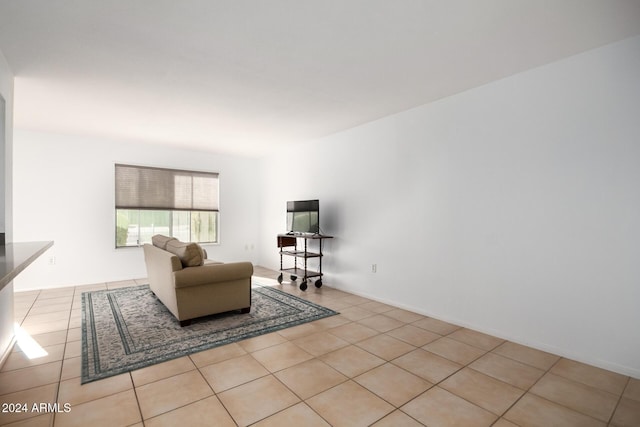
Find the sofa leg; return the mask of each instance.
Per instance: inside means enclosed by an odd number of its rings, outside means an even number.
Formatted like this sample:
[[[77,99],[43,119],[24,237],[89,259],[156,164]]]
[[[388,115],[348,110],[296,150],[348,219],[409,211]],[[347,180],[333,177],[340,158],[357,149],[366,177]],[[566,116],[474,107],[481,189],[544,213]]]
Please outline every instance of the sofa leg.
[[[250,311],[251,307],[245,307],[247,308],[243,308],[240,310],[242,314],[246,314],[251,312]]]
[[[189,326],[191,323],[191,319],[187,319],[189,320],[182,320],[178,322],[180,322],[180,326],[182,327]]]

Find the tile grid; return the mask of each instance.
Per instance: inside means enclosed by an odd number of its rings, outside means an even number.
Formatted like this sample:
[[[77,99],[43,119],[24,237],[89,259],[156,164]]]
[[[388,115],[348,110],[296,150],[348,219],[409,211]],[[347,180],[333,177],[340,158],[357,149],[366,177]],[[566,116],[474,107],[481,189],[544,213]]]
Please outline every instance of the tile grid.
[[[556,361],[545,370],[544,373],[537,378],[534,383],[527,387],[524,391],[506,410],[502,412],[500,419],[510,420],[506,417],[511,409],[518,405],[518,403],[530,393],[535,394],[532,390],[538,383],[542,381],[544,377],[552,371],[555,366],[563,360],[562,358],[558,357]],[[610,414],[605,425],[612,425],[611,423],[618,405],[623,397],[623,392],[617,396],[617,402],[615,408]],[[575,411],[575,409],[557,402],[554,402],[542,396],[538,395],[536,396],[540,398],[556,405],[562,406],[571,411]],[[443,383],[449,378],[455,376],[458,372],[465,368],[460,368],[460,370],[456,371],[436,385]],[[498,344],[488,352],[495,350],[503,344]],[[630,384],[631,378],[627,377],[626,384]],[[480,355],[473,360],[478,360],[484,356]],[[520,363],[525,363],[515,359],[511,359]],[[463,397],[462,398],[473,404],[475,403],[468,400]],[[474,362],[470,362],[467,366],[471,365]],[[510,356],[504,356],[508,358]]]
[[[613,419],[619,407],[625,393],[630,386],[631,382],[631,378],[629,377],[626,382],[625,386],[622,393],[618,396],[615,407],[614,411],[611,414],[609,418],[608,423],[610,426],[613,422]],[[639,424],[640,422],[640,413],[638,418]]]
[[[569,359],[559,358],[547,372],[546,374],[552,374],[557,375],[574,384],[576,384],[594,391],[598,390],[610,396],[615,396],[615,403],[609,412],[609,415],[605,418],[607,420],[599,419],[609,425],[613,425],[613,420],[620,402],[624,395],[624,391],[632,379],[629,377],[624,377],[618,374],[613,374],[624,380],[624,385],[620,386],[620,393],[610,393],[610,390],[604,390],[598,387],[595,387],[591,384],[587,384],[575,378],[571,378],[571,376],[560,372],[552,372]],[[555,402],[540,394],[537,394],[539,398],[543,398],[556,404],[564,406],[571,410],[575,410],[577,409],[559,402]],[[540,383],[544,379],[543,375],[536,383]],[[590,369],[604,371],[599,368],[590,368]],[[640,416],[640,412],[637,414]],[[585,414],[591,416],[591,414]]]
[[[269,419],[276,419],[280,415],[292,416],[302,412],[308,416],[316,415],[315,420],[324,422],[333,420],[331,411],[323,412],[320,397],[348,389],[354,395],[362,395],[364,400],[382,408],[375,419],[371,419],[372,423],[381,423],[378,425],[385,425],[385,420],[397,419],[399,417],[407,417],[403,420],[426,424],[424,419],[420,419],[418,412],[414,412],[415,416],[411,419],[407,409],[411,407],[410,403],[418,401],[430,390],[436,389],[445,391],[437,397],[445,397],[451,400],[445,388],[440,387],[466,369],[474,370],[478,375],[486,376],[483,372],[475,370],[472,364],[490,354],[505,344],[504,341],[465,329],[456,327],[445,334],[437,334],[438,337],[423,345],[414,345],[388,334],[399,330],[408,325],[413,326],[426,318],[422,316],[417,316],[417,320],[397,323],[390,321],[397,317],[411,318],[410,313],[363,298],[328,288],[324,288],[318,292],[314,293],[309,292],[305,293],[298,292],[296,287],[286,284],[281,289],[330,306],[333,305],[339,312],[342,305],[348,317],[342,319],[345,323],[339,326],[350,325],[364,326],[375,331],[375,335],[369,338],[361,339],[343,340],[348,337],[337,333],[336,329],[340,326],[327,327],[315,330],[311,328],[305,332],[303,328],[299,328],[300,337],[291,330],[286,330],[279,336],[285,341],[278,344],[273,343],[255,351],[245,351],[244,354],[249,356],[265,370],[265,374],[257,379],[269,378],[271,382],[269,385],[285,392],[291,393],[294,399],[269,412],[264,416],[260,415],[256,418],[239,424],[250,424],[255,422],[268,424]],[[450,367],[450,372],[444,375],[440,375],[432,381],[424,377],[430,374],[418,375],[405,367],[412,365],[401,366],[399,364],[408,353],[422,355],[418,350],[423,351],[425,355],[429,350],[425,349],[432,342],[441,340],[443,336],[471,347],[475,344],[482,352],[469,359],[464,363],[460,363]],[[373,377],[373,373],[383,366],[391,366],[386,369],[399,369],[393,373],[401,371],[416,378],[428,381],[431,385],[412,398],[399,404],[390,402],[388,398],[380,396],[381,392],[377,389],[378,393],[371,392],[360,384],[366,378]],[[293,385],[281,379],[286,371],[299,367],[310,361],[319,363],[345,377],[333,385],[309,396],[305,396]],[[214,396],[219,402],[230,395],[229,391],[243,387],[258,381],[255,378],[248,382],[237,384],[228,389],[216,391],[214,386],[203,372],[204,369],[225,361],[217,361],[213,363],[205,364],[197,363],[198,358],[193,355],[188,359],[194,366],[200,381],[208,390],[210,394],[188,402],[184,405],[156,414],[152,417],[146,417],[144,426],[154,424],[154,418],[159,418],[170,413],[176,413],[182,408],[186,408],[199,402],[215,402],[209,399]],[[347,347],[353,347],[355,351],[360,351],[380,360],[381,362],[353,375],[345,375],[329,363],[327,356],[333,354]],[[318,352],[315,356],[308,353],[309,359],[302,361],[293,361],[291,366],[284,365],[281,369],[269,368],[271,362],[267,359],[259,359],[271,350],[286,343],[306,353],[305,349]],[[87,290],[87,287],[79,287],[74,289],[67,324],[62,360],[63,364],[58,375],[58,383],[55,389],[54,403],[60,396],[63,382],[70,380],[64,375],[67,352],[71,350],[70,342],[71,330],[79,326],[79,318],[72,315],[76,305],[79,304],[79,293],[76,297],[76,292]],[[546,370],[539,370],[543,373],[525,389],[519,388],[523,392],[506,409],[499,414],[489,412],[493,418],[491,424],[508,418],[503,418],[528,395],[535,386],[559,364],[562,359],[558,357]],[[378,357],[381,351],[372,344],[368,348],[364,343],[370,340],[374,340],[379,337],[391,338],[396,341],[389,340],[386,342],[399,342],[410,346],[406,352],[399,350],[400,354],[394,357]],[[336,348],[328,352],[312,347],[318,344],[312,340],[303,340],[315,333],[329,333],[340,340],[332,340]],[[64,293],[64,291],[44,291],[37,292],[34,296],[25,294],[25,297],[33,296],[32,302],[22,317],[22,323],[25,324],[37,302],[50,298],[55,299],[59,293]],[[138,416],[141,420],[144,411],[140,396],[141,388],[136,384],[135,373],[124,374],[127,378],[132,390]],[[618,396],[616,404],[608,419],[609,424],[612,421],[626,389],[630,387],[631,380],[627,377],[625,384]],[[258,266],[256,274],[270,278],[274,278],[277,273],[265,270],[261,271]],[[222,401],[221,408],[231,421],[234,415]],[[451,395],[479,409],[477,404],[463,396]],[[135,282],[130,281],[113,284],[109,284],[109,287],[124,286],[135,284]],[[178,377],[184,374],[177,374],[148,383],[152,384]],[[438,362],[456,363],[436,355]],[[85,404],[107,397],[103,395],[99,398],[80,403]],[[56,425],[62,425],[62,423],[56,418]],[[366,310],[360,306],[365,306],[371,310]],[[510,359],[515,362],[522,363],[516,359]],[[0,401],[4,393],[0,391]],[[238,413],[235,413],[237,422],[239,417]],[[39,300],[42,296],[50,297]],[[575,411],[575,410],[565,406],[568,410]],[[117,392],[108,396],[116,396]],[[387,312],[388,316],[380,315]],[[498,377],[495,381],[502,382]],[[98,286],[104,289],[106,285]],[[371,329],[367,326],[376,326]],[[381,405],[380,401],[388,406]],[[143,425],[134,423],[130,425]],[[332,334],[332,329],[337,336]],[[385,321],[390,325],[384,325]],[[377,399],[371,399],[371,395]],[[328,297],[333,294],[333,298]],[[499,357],[509,357],[503,355]],[[59,303],[58,299],[55,303]]]
[[[73,312],[75,303],[75,294],[78,288],[73,286],[73,291],[71,294],[72,300],[67,321],[64,346],[62,354],[63,355],[63,359],[57,379],[57,387],[55,387],[55,391],[52,402],[59,402],[58,398],[59,396],[59,385],[62,381],[64,357],[67,353],[67,347],[69,344],[69,340],[68,340],[71,327],[71,313]],[[54,295],[60,295],[69,293],[66,289],[57,291],[53,290],[48,292],[45,290],[38,290],[35,298],[22,319],[21,326],[25,327],[24,323],[29,317],[29,315],[38,301],[40,300],[41,296]],[[51,418],[50,425],[53,425],[55,417],[55,413]],[[43,301],[49,298],[42,298]]]
[[[525,393],[524,393],[515,401],[514,401],[504,413],[505,414],[506,414],[521,401],[524,396],[531,391],[532,388],[547,374],[552,370],[553,366],[554,366],[560,361],[560,357],[559,359],[555,361],[552,366],[551,366],[545,371],[543,375],[538,378],[533,385],[527,389]],[[566,408],[570,410],[572,409],[570,408]]]
[[[137,410],[140,415],[140,418],[142,418],[142,409],[140,405],[140,400],[138,396],[138,393],[135,386],[133,387],[133,391],[135,398]],[[130,378],[131,383],[134,384],[132,376],[130,372],[128,374]],[[140,424],[133,424],[134,426]]]

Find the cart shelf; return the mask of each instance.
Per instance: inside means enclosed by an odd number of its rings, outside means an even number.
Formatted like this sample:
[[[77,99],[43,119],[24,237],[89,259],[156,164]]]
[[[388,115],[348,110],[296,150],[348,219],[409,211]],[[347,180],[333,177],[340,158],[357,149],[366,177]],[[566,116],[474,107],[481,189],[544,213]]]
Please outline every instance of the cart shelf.
[[[282,250],[282,255],[293,256],[299,258],[310,258],[321,257],[322,255],[323,254],[301,251],[286,251]]]

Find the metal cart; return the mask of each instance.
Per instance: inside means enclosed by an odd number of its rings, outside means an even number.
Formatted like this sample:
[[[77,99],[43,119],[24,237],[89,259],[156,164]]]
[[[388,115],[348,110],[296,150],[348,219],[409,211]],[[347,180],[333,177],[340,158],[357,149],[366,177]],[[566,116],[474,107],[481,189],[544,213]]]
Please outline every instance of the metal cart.
[[[322,250],[323,244],[323,240],[333,238],[333,236],[322,235],[318,234],[278,234],[277,240],[280,256],[280,274],[277,279],[279,283],[282,283],[285,273],[290,275],[292,281],[296,281],[298,277],[303,277],[299,287],[304,292],[307,288],[307,281],[315,277],[319,277],[315,282],[315,286],[319,289],[322,285],[322,259],[323,255]],[[318,258],[319,267],[317,271],[308,269],[307,261],[311,258]],[[283,260],[284,256],[293,257],[294,264],[293,268],[284,268]],[[310,252],[308,249],[309,245],[309,241],[319,241],[318,252]],[[303,240],[303,250],[298,250],[298,239]],[[300,268],[298,265],[298,259],[302,260],[303,264]]]

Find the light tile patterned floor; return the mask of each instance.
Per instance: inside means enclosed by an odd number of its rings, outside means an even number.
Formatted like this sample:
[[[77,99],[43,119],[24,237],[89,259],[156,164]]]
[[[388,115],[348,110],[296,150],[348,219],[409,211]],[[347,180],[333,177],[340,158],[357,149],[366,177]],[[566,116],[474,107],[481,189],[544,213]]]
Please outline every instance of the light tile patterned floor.
[[[145,283],[141,280],[19,293],[15,295],[16,320],[49,352],[46,357],[30,360],[16,347],[0,372],[0,403],[70,403],[70,413],[0,413],[0,425],[21,426],[243,426],[248,425],[263,426],[492,426],[640,426],[640,381],[410,312],[324,286],[319,290],[312,287],[305,292],[290,284],[277,285],[277,272],[257,267],[255,282],[275,286],[341,312],[339,315],[80,386],[80,294],[85,290],[113,288]]]

